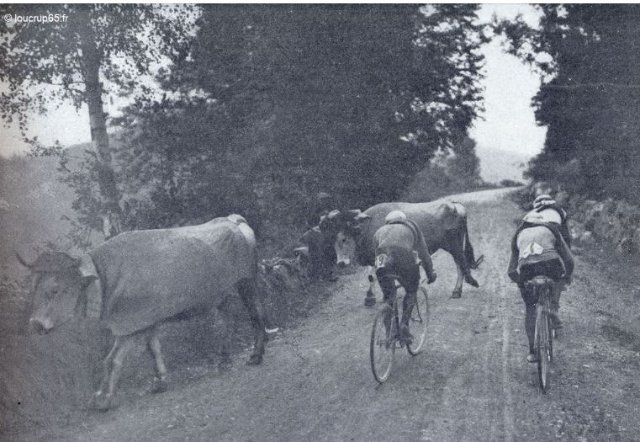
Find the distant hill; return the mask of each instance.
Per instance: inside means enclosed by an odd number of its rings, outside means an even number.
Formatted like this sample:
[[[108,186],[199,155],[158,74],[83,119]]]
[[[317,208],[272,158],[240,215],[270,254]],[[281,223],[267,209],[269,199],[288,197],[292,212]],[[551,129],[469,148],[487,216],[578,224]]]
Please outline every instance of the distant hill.
[[[530,156],[514,152],[510,152],[477,146],[476,153],[480,160],[480,173],[483,180],[490,183],[498,183],[505,179],[517,181],[524,181],[523,174],[527,166]]]

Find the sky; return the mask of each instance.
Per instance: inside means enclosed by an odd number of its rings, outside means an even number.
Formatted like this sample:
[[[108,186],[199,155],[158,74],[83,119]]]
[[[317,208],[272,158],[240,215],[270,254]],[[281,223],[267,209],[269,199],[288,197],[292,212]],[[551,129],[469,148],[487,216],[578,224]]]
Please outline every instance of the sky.
[[[531,101],[540,86],[540,77],[514,56],[504,53],[497,38],[483,48],[485,63],[483,85],[485,89],[484,113],[481,119],[476,120],[469,134],[476,140],[478,153],[487,149],[511,152],[530,157],[540,152],[545,140],[546,128],[536,125]],[[506,4],[483,4],[479,14],[479,19],[484,22],[489,21],[494,13],[500,18],[513,18],[521,13],[523,18],[530,26],[538,26],[539,15],[531,5],[523,4],[512,5]]]
[[[539,152],[543,146],[546,129],[535,124],[531,100],[539,85],[539,77],[514,57],[503,52],[498,41],[495,40],[482,49],[485,56],[484,78],[482,82],[485,89],[485,111],[481,119],[476,120],[470,134],[476,141],[479,154],[484,150],[497,150],[515,153],[530,157]],[[47,146],[58,140],[64,146],[90,141],[89,117],[85,106],[77,112],[72,105],[66,103],[58,108],[50,110],[46,116],[36,115],[32,117],[29,136],[37,136],[40,142]],[[479,19],[484,22],[490,21],[494,12],[500,18],[513,18],[520,12],[530,25],[537,25],[538,17],[532,6],[525,4],[483,4],[479,14]],[[4,127],[0,125],[0,155],[9,156],[26,152],[27,147],[22,141],[17,127]],[[105,109],[109,112],[116,109]]]

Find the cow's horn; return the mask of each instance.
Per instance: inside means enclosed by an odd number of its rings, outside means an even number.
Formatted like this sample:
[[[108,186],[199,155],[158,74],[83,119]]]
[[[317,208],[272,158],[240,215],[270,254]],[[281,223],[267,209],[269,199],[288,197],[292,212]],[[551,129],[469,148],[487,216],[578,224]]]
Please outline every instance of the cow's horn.
[[[366,219],[370,219],[371,217],[368,215],[362,212],[359,212],[354,219],[358,221],[361,221]]]
[[[14,252],[18,261],[24,266],[28,268],[32,268],[33,264],[33,263],[30,264],[25,261],[19,254],[18,252],[14,250]]]
[[[336,209],[334,210],[333,210],[327,215],[327,219],[331,219],[329,220],[336,218],[340,213],[340,211]]]

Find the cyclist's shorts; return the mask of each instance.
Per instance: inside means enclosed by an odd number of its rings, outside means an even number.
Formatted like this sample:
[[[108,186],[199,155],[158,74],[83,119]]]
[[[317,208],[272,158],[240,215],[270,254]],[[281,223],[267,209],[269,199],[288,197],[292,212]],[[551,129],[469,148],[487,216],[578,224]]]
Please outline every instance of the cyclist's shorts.
[[[407,293],[416,292],[419,286],[420,278],[420,274],[419,267],[416,263],[413,251],[397,247],[387,247],[376,250],[375,268],[379,283],[386,297],[387,293],[387,289],[393,287],[393,281],[385,275],[398,275],[400,283]]]
[[[555,259],[543,261],[522,266],[520,270],[520,280],[524,282],[532,279],[537,276],[546,276],[556,281],[564,275],[564,267],[560,259]],[[521,294],[524,301],[529,306],[537,304],[537,295],[530,290],[521,289]]]

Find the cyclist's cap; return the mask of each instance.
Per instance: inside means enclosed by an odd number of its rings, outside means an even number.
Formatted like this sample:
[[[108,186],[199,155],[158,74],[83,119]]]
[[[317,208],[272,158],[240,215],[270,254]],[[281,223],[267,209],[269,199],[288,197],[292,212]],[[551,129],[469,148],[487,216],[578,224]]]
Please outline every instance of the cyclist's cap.
[[[547,208],[540,211],[534,210],[526,214],[523,220],[534,224],[553,223],[557,224],[561,224],[562,220],[560,214],[555,210],[551,208]]]
[[[394,210],[389,213],[385,218],[385,222],[388,223],[396,222],[404,220],[408,219],[407,218],[405,214],[405,213],[399,210]]]
[[[552,204],[555,202],[550,195],[546,194],[542,195],[540,195],[536,197],[533,203],[533,207],[537,209],[538,208],[547,205]]]

